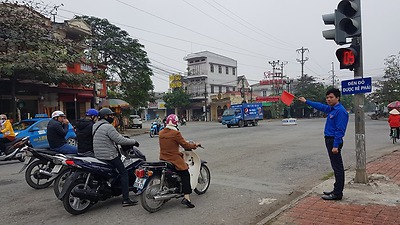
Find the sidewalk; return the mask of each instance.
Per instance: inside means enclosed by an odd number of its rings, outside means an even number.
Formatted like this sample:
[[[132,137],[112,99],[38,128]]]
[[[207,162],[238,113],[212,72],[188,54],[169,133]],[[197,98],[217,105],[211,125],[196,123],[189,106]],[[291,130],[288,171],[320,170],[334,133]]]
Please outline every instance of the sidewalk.
[[[330,178],[303,195],[296,199],[290,204],[282,208],[257,224],[279,225],[288,224],[300,225],[319,224],[355,224],[400,224],[400,151],[396,151],[383,156],[367,164],[367,172],[369,179],[369,184],[357,184],[353,182],[355,175],[355,171],[346,171],[346,184],[344,190],[344,195],[342,201],[326,201],[321,199],[322,192],[331,190],[334,182],[334,178]]]

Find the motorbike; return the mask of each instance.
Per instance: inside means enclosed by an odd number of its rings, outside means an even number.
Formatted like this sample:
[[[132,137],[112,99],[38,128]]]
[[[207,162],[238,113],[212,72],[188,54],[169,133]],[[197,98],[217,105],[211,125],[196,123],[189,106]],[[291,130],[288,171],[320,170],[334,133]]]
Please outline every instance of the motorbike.
[[[24,165],[19,172],[20,173],[26,169],[25,174],[25,179],[29,186],[35,189],[43,189],[49,187],[59,176],[64,174],[68,172],[66,167],[62,163],[64,158],[59,156],[58,157],[59,153],[51,150],[45,149],[37,149],[30,147],[24,147],[23,150],[26,154]]]
[[[157,162],[145,162],[135,171],[136,177],[134,187],[137,187],[142,193],[140,197],[141,204],[144,209],[151,213],[159,211],[164,204],[171,199],[183,197],[181,179],[176,170],[173,164],[166,161],[159,161]],[[200,160],[199,156],[191,149],[185,149],[184,154],[184,160],[188,165],[191,179],[190,183],[193,190],[196,194],[201,195],[207,191],[210,185],[211,176],[210,171],[206,164],[207,162],[203,160]]]
[[[157,122],[153,122],[150,128],[150,137],[152,138],[156,135],[158,135],[160,131],[164,129],[164,124],[160,124],[160,125],[158,128]]]
[[[186,120],[187,119],[183,118],[180,120],[181,126],[186,125]]]
[[[63,201],[63,205],[66,211],[74,215],[85,213],[92,206],[99,201],[103,201],[112,197],[121,195],[122,191],[120,185],[120,176],[116,169],[109,163],[92,157],[84,157],[74,156],[64,162],[73,170],[72,172],[65,181],[64,185],[61,192],[57,198]],[[129,191],[132,191],[136,195],[140,195],[142,191],[133,186],[136,177],[134,172],[146,159],[139,149],[133,146],[121,146],[121,153],[124,165],[128,172],[129,186]]]
[[[0,161],[17,160],[24,162],[25,160],[25,152],[21,149],[26,146],[30,146],[29,137],[25,137],[23,138],[17,138],[10,142],[5,144],[5,150],[4,155],[1,155],[0,157]]]

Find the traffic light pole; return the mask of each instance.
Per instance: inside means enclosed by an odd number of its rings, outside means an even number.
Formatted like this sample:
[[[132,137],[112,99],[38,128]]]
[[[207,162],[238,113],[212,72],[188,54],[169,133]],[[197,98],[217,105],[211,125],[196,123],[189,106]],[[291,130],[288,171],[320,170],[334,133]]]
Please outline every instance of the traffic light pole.
[[[355,140],[356,162],[356,173],[354,181],[356,183],[367,183],[368,179],[366,171],[366,159],[365,136],[365,125],[364,102],[364,93],[355,94],[354,102],[355,118]],[[360,78],[364,77],[363,76],[362,40],[361,36],[352,38],[352,44],[360,46],[359,55],[359,66],[354,68],[354,79]]]

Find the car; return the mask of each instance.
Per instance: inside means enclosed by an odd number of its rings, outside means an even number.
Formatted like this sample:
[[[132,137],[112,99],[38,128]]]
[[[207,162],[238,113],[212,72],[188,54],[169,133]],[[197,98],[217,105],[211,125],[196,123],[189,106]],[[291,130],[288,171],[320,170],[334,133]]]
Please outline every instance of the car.
[[[34,118],[30,119],[25,119],[19,122],[13,124],[13,128],[17,138],[21,138],[24,137],[29,136],[30,142],[34,148],[50,148],[47,139],[47,125],[51,119],[45,114],[36,114]],[[67,134],[65,138],[66,138],[68,144],[77,146],[77,142],[76,135],[73,128],[71,124],[69,124],[69,129]],[[2,137],[2,134],[0,134],[0,137]]]
[[[129,118],[129,127],[132,128],[142,128],[142,120],[140,116],[138,115],[130,115]]]

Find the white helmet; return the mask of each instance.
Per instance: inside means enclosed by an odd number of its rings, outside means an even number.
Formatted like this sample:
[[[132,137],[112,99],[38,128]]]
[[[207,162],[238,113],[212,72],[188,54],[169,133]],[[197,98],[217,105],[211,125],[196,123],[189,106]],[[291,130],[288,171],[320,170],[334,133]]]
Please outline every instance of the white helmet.
[[[61,116],[65,117],[65,114],[61,111],[54,111],[51,116],[53,118]]]

